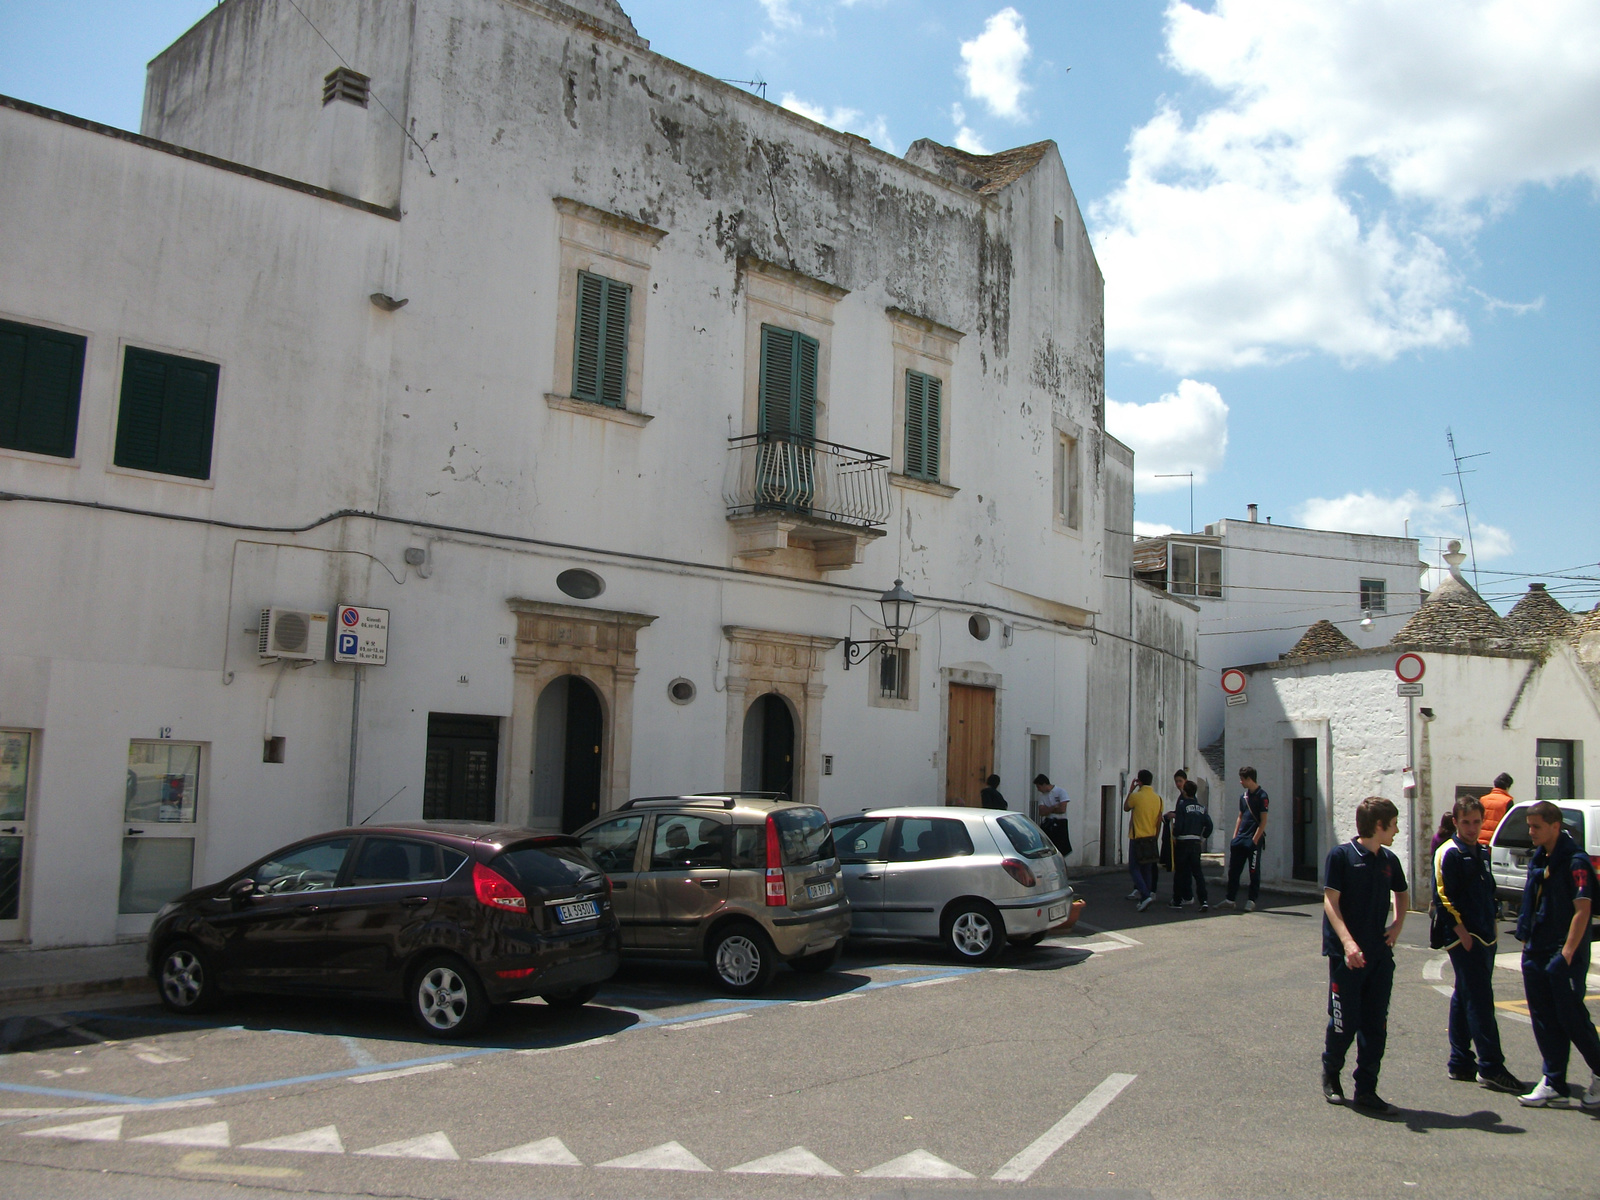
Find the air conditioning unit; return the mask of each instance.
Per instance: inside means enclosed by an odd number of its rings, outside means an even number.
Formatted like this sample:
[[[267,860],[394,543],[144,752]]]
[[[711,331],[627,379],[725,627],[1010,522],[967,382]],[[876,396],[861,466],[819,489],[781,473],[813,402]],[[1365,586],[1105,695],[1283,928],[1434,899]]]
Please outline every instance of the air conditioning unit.
[[[327,658],[328,613],[285,608],[271,607],[261,610],[258,651],[261,658],[321,661]]]

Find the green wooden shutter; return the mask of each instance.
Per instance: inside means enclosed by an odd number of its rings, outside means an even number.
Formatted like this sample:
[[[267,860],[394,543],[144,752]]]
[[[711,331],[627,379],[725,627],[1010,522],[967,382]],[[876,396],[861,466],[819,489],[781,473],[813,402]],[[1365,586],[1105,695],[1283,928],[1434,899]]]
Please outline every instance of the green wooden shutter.
[[[0,446],[68,458],[74,455],[86,340],[81,336],[0,321]]]
[[[573,397],[618,408],[626,408],[628,339],[631,297],[631,285],[586,272],[578,272],[575,335]]]
[[[938,378],[930,375],[924,377],[925,406],[924,417],[925,478],[936,482],[940,476],[941,447],[942,381]]]
[[[210,472],[218,373],[217,365],[130,347],[126,349],[114,461],[119,466],[193,478],[210,478]]]
[[[814,440],[816,435],[816,399],[819,343],[815,340],[802,334],[794,334],[796,345],[794,375],[797,382],[792,430],[796,435],[807,440]]]
[[[907,476],[922,477],[925,471],[926,455],[924,442],[925,382],[926,376],[914,370],[906,370],[905,416],[905,450],[904,471]]]
[[[792,431],[794,412],[796,341],[798,335],[793,332],[763,325],[761,333],[758,432],[784,435]]]
[[[627,388],[627,357],[631,286],[612,280],[606,280],[601,363],[602,371],[600,398],[602,403],[618,408],[625,408]]]

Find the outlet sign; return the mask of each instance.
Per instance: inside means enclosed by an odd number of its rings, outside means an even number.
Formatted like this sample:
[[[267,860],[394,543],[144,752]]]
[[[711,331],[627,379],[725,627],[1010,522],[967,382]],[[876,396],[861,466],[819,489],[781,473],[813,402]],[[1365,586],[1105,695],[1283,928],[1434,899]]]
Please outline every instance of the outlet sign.
[[[334,662],[381,666],[386,665],[389,618],[389,609],[340,605],[336,611],[334,634]]]

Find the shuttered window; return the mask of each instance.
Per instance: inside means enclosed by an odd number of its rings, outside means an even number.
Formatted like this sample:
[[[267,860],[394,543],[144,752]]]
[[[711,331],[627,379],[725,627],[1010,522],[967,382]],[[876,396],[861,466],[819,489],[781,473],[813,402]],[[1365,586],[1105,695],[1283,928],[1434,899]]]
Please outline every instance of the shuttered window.
[[[818,360],[818,341],[797,332],[764,325],[761,332],[760,393],[759,432],[792,436],[813,441],[816,434],[815,418]]]
[[[941,447],[940,438],[942,395],[942,381],[937,377],[914,370],[906,370],[905,414],[906,418],[904,472],[907,476],[934,481],[939,480]]]
[[[129,347],[125,355],[114,458],[116,466],[199,479],[210,478],[218,370],[215,364]]]
[[[626,408],[628,338],[631,295],[631,285],[580,270],[577,282],[573,393],[574,398],[621,408]]]
[[[81,336],[9,322],[0,321],[0,447],[66,458],[74,457],[86,340]]]

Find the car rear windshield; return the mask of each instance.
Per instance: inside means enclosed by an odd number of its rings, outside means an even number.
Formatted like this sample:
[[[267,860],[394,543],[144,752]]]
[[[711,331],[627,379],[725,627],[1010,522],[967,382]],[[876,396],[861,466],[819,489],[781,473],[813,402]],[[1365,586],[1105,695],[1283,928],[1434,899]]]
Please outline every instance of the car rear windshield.
[[[506,876],[525,890],[550,890],[568,888],[580,883],[598,883],[600,872],[579,846],[565,843],[525,843],[511,847],[491,861],[490,867]]]
[[[1511,811],[1504,817],[1495,831],[1493,841],[1495,846],[1516,850],[1529,850],[1533,848],[1527,820],[1528,807]],[[1576,810],[1562,809],[1564,827],[1580,847],[1585,846],[1585,827],[1583,814]]]
[[[1015,849],[1026,858],[1035,859],[1045,857],[1054,852],[1055,847],[1046,838],[1038,827],[1026,817],[1015,814],[1008,814],[998,818],[998,822]]]
[[[771,817],[778,829],[784,864],[793,866],[804,865],[835,858],[835,851],[831,828],[826,817],[820,809],[809,807],[791,807],[774,810]]]

